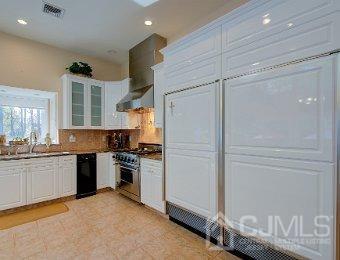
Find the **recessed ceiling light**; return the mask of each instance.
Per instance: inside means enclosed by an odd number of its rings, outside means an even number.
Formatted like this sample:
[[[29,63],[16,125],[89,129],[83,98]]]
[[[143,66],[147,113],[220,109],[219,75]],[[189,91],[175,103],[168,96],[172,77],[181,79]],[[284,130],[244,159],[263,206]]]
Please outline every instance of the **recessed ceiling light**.
[[[271,19],[270,18],[266,18],[264,19],[263,20],[263,25],[269,24],[271,21]]]
[[[151,20],[147,20],[144,22],[146,26],[151,26],[153,24]]]
[[[144,7],[146,7],[158,1],[159,0],[133,0],[134,2]]]
[[[19,19],[18,18],[17,22],[22,25],[27,25],[27,22],[25,20]]]

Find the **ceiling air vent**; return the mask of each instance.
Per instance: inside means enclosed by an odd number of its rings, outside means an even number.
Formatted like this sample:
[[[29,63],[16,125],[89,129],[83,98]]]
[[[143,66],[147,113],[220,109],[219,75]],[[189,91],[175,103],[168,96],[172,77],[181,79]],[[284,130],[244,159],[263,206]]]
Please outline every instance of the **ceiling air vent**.
[[[62,18],[65,12],[65,9],[61,8],[46,2],[43,2],[43,12],[54,16],[58,18]]]

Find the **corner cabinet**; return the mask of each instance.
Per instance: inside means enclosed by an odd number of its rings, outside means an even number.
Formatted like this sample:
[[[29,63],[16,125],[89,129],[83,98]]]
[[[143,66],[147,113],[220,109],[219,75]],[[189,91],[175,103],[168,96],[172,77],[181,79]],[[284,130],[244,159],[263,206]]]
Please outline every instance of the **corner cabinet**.
[[[62,76],[62,113],[63,117],[62,122],[62,129],[104,129],[105,116],[105,86],[103,82],[91,79],[65,74],[67,75]]]

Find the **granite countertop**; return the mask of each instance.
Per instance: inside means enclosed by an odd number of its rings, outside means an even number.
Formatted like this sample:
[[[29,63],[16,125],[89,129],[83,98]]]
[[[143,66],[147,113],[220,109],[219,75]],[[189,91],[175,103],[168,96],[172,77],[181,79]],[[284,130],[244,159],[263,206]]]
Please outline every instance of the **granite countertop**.
[[[97,150],[77,151],[73,151],[57,152],[35,153],[29,154],[29,153],[14,155],[0,155],[0,161],[6,161],[17,160],[26,159],[41,158],[52,157],[61,156],[74,155],[83,154],[98,153],[115,152],[114,150],[110,150],[112,151],[105,149],[107,150]],[[152,153],[154,154],[149,154],[141,155],[142,158],[144,158],[153,160],[162,161],[162,154],[160,153]]]
[[[57,152],[35,153],[29,154],[29,153],[14,155],[0,155],[0,161],[5,161],[18,160],[25,159],[42,158],[51,157],[62,156],[73,155],[84,154],[97,153],[101,153],[110,152],[107,150],[89,150],[87,151],[77,151]]]
[[[153,160],[162,161],[162,154],[160,153],[156,153],[154,154],[149,154],[141,155],[141,158],[149,159]]]

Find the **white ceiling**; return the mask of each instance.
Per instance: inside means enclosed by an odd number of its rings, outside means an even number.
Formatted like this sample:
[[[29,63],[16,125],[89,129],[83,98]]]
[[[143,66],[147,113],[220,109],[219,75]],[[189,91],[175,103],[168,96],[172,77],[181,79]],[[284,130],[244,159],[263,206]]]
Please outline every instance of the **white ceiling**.
[[[105,59],[121,64],[127,61],[127,51],[132,47],[150,35],[155,32],[167,38],[171,38],[184,29],[191,26],[204,17],[224,6],[230,0],[161,0],[151,5],[144,7],[131,0],[47,0],[47,2],[66,9],[63,19],[59,19],[49,15],[42,13],[42,0],[0,0],[0,31],[23,37],[72,51]],[[154,24],[150,27],[144,26],[144,19],[151,19]],[[19,18],[26,20],[28,24],[23,26],[16,23]],[[115,51],[107,53],[110,49]]]

